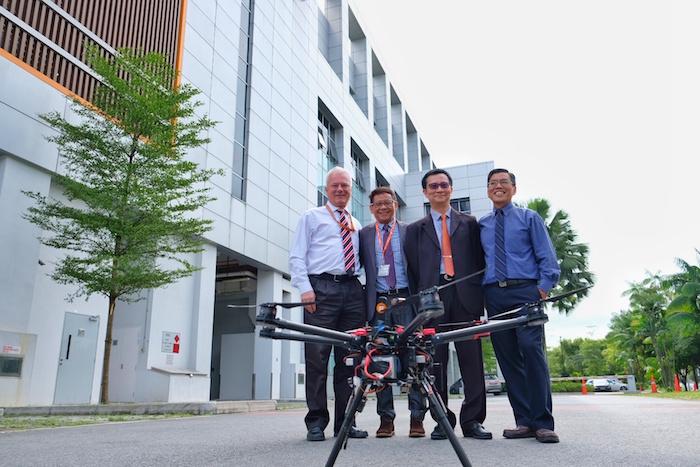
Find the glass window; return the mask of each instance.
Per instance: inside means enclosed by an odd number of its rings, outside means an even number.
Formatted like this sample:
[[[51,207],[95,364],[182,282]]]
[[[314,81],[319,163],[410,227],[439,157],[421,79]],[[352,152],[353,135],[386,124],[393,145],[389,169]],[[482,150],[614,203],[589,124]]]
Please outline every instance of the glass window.
[[[247,61],[248,54],[249,38],[248,34],[241,28],[239,35],[239,47],[238,51],[239,57]]]
[[[239,199],[243,199],[243,178],[237,175],[238,174],[233,174],[233,181],[232,192],[233,196]]]
[[[244,150],[243,146],[239,144],[234,142],[233,170],[235,174],[242,175],[244,166]]]
[[[22,357],[18,357],[0,356],[0,376],[14,376],[18,377],[21,376],[22,361]]]
[[[237,82],[236,108],[236,112],[242,115],[245,115],[245,111],[247,106],[247,87],[245,82],[238,79]]]
[[[234,131],[234,140],[242,145],[246,144],[245,143],[246,123],[246,118],[239,114],[236,114],[235,126]]]
[[[249,1],[244,0],[243,3],[241,10],[240,25],[241,29],[248,29],[250,16],[249,7]],[[248,7],[246,7],[246,4],[248,4]]]

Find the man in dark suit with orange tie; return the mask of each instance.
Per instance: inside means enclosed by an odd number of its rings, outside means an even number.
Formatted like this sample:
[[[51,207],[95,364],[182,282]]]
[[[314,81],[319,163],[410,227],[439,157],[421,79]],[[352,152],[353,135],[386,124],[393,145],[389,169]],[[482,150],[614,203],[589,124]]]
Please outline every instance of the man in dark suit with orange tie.
[[[434,169],[427,172],[422,179],[423,192],[430,204],[430,213],[424,218],[408,226],[404,246],[408,267],[409,282],[411,290],[421,290],[434,286],[448,284],[452,281],[484,269],[484,256],[480,241],[479,225],[474,217],[451,209],[452,178],[444,169]],[[460,370],[464,384],[465,397],[460,412],[460,424],[464,436],[479,439],[492,439],[492,434],[484,429],[482,424],[486,415],[486,398],[483,365],[480,340],[455,343]],[[481,285],[482,275],[473,278],[443,289],[439,293],[445,309],[445,314],[435,322],[428,323],[432,326],[442,323],[455,323],[479,319],[484,309]],[[448,366],[449,345],[441,345],[436,350],[436,385],[442,399],[447,406],[448,398],[446,370]],[[437,425],[431,435],[431,439],[447,439],[446,433]],[[448,417],[453,427],[457,424],[455,414],[448,409]]]

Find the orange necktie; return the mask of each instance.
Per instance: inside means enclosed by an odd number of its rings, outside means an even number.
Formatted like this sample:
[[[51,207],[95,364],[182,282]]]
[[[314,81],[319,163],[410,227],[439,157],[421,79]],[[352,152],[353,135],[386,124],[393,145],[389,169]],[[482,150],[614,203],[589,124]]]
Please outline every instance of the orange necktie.
[[[445,213],[442,216],[442,256],[444,263],[445,274],[449,276],[454,277],[454,266],[453,262],[451,246],[449,234],[447,226],[447,219]]]

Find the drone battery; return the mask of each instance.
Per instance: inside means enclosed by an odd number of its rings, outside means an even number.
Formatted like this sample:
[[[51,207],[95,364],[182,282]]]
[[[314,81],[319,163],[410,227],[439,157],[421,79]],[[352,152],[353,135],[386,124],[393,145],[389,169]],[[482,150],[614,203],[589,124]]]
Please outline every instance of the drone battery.
[[[388,370],[390,372],[383,378],[396,380],[399,372],[399,361],[397,357],[393,355],[387,355],[383,356],[373,356],[370,366],[370,372],[373,373],[385,374]]]

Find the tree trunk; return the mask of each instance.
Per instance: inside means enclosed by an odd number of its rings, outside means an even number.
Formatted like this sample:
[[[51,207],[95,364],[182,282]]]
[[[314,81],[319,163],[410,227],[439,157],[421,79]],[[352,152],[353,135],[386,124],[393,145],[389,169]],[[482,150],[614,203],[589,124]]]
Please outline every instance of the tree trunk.
[[[109,371],[112,343],[112,336],[113,320],[117,297],[110,293],[109,300],[109,307],[105,342],[103,360],[100,399],[100,403],[105,404],[109,402]]]

